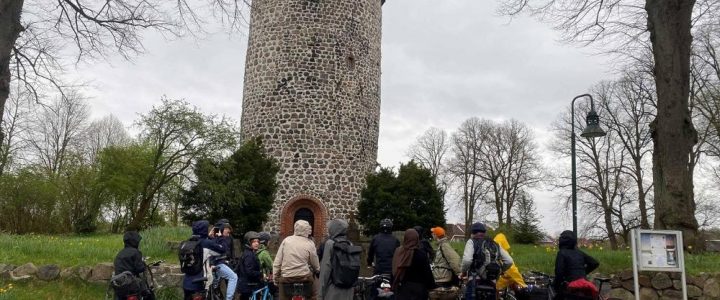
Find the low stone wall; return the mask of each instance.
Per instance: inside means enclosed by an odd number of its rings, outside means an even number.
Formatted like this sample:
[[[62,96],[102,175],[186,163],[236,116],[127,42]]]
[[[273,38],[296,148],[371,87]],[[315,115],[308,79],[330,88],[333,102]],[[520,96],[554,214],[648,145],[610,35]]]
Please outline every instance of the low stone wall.
[[[641,272],[638,278],[640,287],[640,298],[643,300],[660,300],[683,299],[681,280],[681,273],[651,272]],[[702,273],[696,276],[687,276],[686,281],[688,299],[707,300],[720,300],[720,273]],[[612,276],[611,287],[608,296],[614,298],[625,300],[634,300],[634,287],[633,274],[632,270],[622,271],[619,275]]]
[[[19,266],[4,264],[0,264],[0,279],[11,282],[25,282],[35,280],[50,281],[62,279],[79,279],[85,281],[97,283],[107,283],[113,274],[114,268],[112,263],[100,263],[92,267],[81,266],[62,268],[56,265],[50,265],[36,266],[32,263],[27,263]],[[159,287],[181,287],[183,275],[178,265],[162,264],[159,266],[150,268]]]

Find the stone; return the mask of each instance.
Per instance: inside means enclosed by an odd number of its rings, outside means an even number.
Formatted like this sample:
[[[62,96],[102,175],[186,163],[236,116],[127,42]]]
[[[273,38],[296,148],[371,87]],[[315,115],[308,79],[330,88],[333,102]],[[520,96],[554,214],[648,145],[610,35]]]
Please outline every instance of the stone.
[[[61,270],[59,275],[61,279],[69,279],[73,278],[78,277],[77,271],[75,267],[66,267],[68,268],[64,268]]]
[[[705,281],[707,278],[703,278],[702,276],[688,276],[687,279],[687,284],[690,285],[694,285],[700,287],[702,287],[703,286]]]
[[[88,280],[93,282],[104,281],[108,281],[111,277],[114,271],[114,267],[112,263],[99,263],[93,267]]]
[[[670,289],[663,291],[661,296],[660,299],[663,300],[682,300],[683,298],[683,294],[681,291]]]
[[[631,291],[635,290],[634,289],[634,280],[626,280],[624,282],[623,280],[621,287]]]
[[[682,278],[682,274],[678,272],[673,272],[671,273],[667,273],[669,274],[671,279],[676,280],[678,280]]]
[[[617,275],[622,281],[631,280],[634,278],[634,275],[632,270],[624,270]]]
[[[160,270],[162,273],[167,274],[181,274],[180,266],[178,265],[166,264],[168,265],[161,265]]]
[[[720,282],[715,278],[709,278],[709,279],[705,281],[703,288],[703,295],[712,298],[719,298],[720,296]]]
[[[0,272],[0,280],[10,280],[12,276],[11,275],[11,271],[6,271],[8,270]]]
[[[26,263],[26,264],[20,266],[16,268],[12,271],[12,276],[16,277],[20,277],[28,275],[33,276],[37,273],[38,269],[34,264],[30,263]]]
[[[658,290],[669,288],[673,286],[673,283],[669,276],[665,273],[658,273],[652,278],[651,282],[652,286],[653,287]]]
[[[644,275],[639,275],[638,280],[641,287],[652,287],[651,280],[651,278],[647,275],[642,274]]]
[[[608,298],[613,298],[619,300],[635,300],[634,294],[625,289],[621,288],[616,288],[611,290],[608,296]]]
[[[700,288],[694,285],[687,285],[687,294],[689,298],[696,298],[702,296],[703,292]]]
[[[90,277],[92,270],[92,268],[85,266],[81,266],[76,268],[76,273],[79,278],[85,281],[87,281]]]
[[[32,281],[33,277],[34,276],[29,275],[15,276],[11,274],[10,273],[11,277],[10,279],[12,282],[19,283],[26,283]]]
[[[682,290],[682,285],[681,280],[674,280],[672,281],[673,283],[673,288],[676,290]]]
[[[159,286],[166,287],[182,287],[183,276],[185,275],[181,274],[172,274],[168,273],[158,277],[154,277]]]
[[[640,288],[640,300],[658,300],[659,298],[658,294],[654,289],[645,287]]]
[[[45,281],[49,281],[54,280],[58,278],[61,270],[60,269],[57,265],[44,265],[46,266],[41,266],[38,270],[37,275],[38,279]]]
[[[623,283],[619,276],[613,276],[612,278],[611,276],[610,287],[613,288],[621,288]]]

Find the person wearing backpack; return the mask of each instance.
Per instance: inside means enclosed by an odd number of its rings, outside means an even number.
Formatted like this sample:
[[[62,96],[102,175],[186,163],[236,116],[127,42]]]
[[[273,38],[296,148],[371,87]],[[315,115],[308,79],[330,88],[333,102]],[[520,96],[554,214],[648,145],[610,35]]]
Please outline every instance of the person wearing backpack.
[[[428,257],[430,261],[434,261],[435,259],[435,251],[431,245],[429,240],[426,238],[425,229],[421,226],[414,226],[413,229],[417,231],[420,239],[420,248],[427,253]]]
[[[393,289],[395,292],[396,300],[426,300],[429,296],[429,290],[436,287],[427,253],[420,248],[419,237],[415,229],[407,229],[405,232],[402,246],[396,249],[392,262],[393,278]]]
[[[433,274],[436,284],[441,287],[459,286],[459,276],[461,272],[460,262],[461,258],[451,246],[445,234],[445,230],[441,227],[433,227],[431,231],[436,240],[438,245],[435,258],[433,262]]]
[[[155,299],[153,291],[148,286],[146,281],[140,275],[146,271],[146,267],[143,261],[143,257],[142,253],[139,249],[139,245],[142,238],[137,231],[128,231],[124,233],[123,239],[124,247],[121,251],[119,251],[114,260],[114,273],[119,274],[126,272],[131,273],[135,280],[136,284],[132,286],[132,289],[137,289],[137,291],[120,291],[131,293],[139,292],[142,295],[143,299]]]
[[[260,267],[260,262],[256,254],[256,253],[259,248],[259,234],[253,231],[249,231],[244,236],[245,248],[239,259],[239,267],[238,278],[239,276],[238,291],[240,292],[242,300],[250,299],[254,290],[259,288],[262,281],[262,273]]]
[[[344,220],[338,219],[330,220],[327,225],[329,236],[324,246],[324,251],[320,269],[320,292],[319,299],[326,299],[330,300],[339,299],[352,299],[353,295],[353,286],[359,276],[360,266],[360,259],[361,249],[353,253],[340,253],[352,248],[347,247],[352,245],[347,238],[348,223]],[[343,256],[344,254],[355,255],[352,259]],[[344,268],[343,265],[347,266],[352,265],[351,269]],[[345,259],[345,262],[340,261]],[[346,260],[353,260],[352,262]]]
[[[497,281],[496,286],[496,290],[503,290],[509,287],[516,291],[519,289],[527,287],[527,286],[515,262],[511,267],[505,271]],[[510,245],[506,237],[503,233],[498,233],[493,240],[503,249],[508,253],[510,249]]]
[[[599,267],[599,262],[592,257],[577,248],[577,239],[572,231],[566,230],[561,233],[558,243],[559,250],[556,257],[555,266],[555,278],[553,281],[553,288],[556,293],[555,299],[560,300],[564,299],[567,289],[575,286],[580,287],[586,287],[593,294],[597,294],[598,292],[595,286],[585,278],[587,274]]]
[[[179,259],[181,271],[184,274],[183,279],[183,285],[184,295],[186,300],[192,299],[193,294],[204,291],[205,287],[204,282],[192,282],[195,280],[204,277],[203,268],[203,249],[201,243],[203,232],[206,236],[207,229],[202,230],[197,224],[197,223],[202,221],[197,221],[192,224],[193,235],[187,240],[180,243],[179,250]]]
[[[466,243],[462,259],[462,267],[463,277],[468,278],[468,284],[465,295],[465,299],[470,300],[475,299],[476,289],[480,285],[495,290],[496,281],[504,271],[512,266],[513,261],[509,254],[503,249],[493,240],[486,236],[486,228],[484,224],[478,222],[471,225],[472,236]]]

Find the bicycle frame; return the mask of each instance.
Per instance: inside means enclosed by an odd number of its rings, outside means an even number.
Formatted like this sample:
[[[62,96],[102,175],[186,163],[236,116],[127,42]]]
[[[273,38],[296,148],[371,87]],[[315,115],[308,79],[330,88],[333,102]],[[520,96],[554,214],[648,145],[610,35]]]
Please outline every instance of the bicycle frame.
[[[267,284],[262,288],[255,291],[254,291],[250,299],[253,300],[269,300],[273,299],[272,295],[270,295],[270,291],[268,286]]]

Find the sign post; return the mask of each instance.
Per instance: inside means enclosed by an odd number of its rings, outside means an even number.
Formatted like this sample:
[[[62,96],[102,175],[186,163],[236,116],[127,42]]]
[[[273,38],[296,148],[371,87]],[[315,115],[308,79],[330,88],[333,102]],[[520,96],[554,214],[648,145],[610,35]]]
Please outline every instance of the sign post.
[[[681,283],[683,296],[683,300],[687,300],[686,274],[684,264],[684,259],[682,233],[679,231],[634,229],[631,233],[633,261],[634,289],[635,299],[640,300],[639,271],[674,272],[681,272]]]

